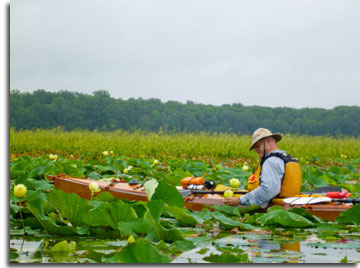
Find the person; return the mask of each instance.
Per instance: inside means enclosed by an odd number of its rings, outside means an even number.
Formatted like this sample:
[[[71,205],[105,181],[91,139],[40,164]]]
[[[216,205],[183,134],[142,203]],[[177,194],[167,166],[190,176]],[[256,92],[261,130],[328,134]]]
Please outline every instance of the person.
[[[273,134],[270,130],[263,128],[259,128],[252,134],[252,143],[249,151],[254,150],[259,156],[262,161],[260,165],[259,178],[260,183],[258,187],[239,198],[235,197],[226,198],[224,201],[225,204],[233,206],[242,205],[248,206],[252,204],[260,205],[266,207],[272,199],[280,194],[280,193],[285,172],[284,160],[279,157],[271,157],[269,156],[275,153],[286,156],[286,152],[282,150],[279,150],[277,143],[282,139],[282,135],[277,133]]]

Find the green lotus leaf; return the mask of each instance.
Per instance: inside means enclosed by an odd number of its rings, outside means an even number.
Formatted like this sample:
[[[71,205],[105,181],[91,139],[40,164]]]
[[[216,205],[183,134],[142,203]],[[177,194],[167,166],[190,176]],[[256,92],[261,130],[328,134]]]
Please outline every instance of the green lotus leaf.
[[[123,222],[119,222],[118,225],[118,230],[119,228],[121,234],[126,235],[132,235],[135,237],[137,237],[139,233],[142,234],[148,234],[152,232],[154,228],[153,224],[151,221],[144,219],[140,218],[132,221]]]
[[[256,222],[262,225],[277,225],[285,227],[307,227],[312,226],[315,224],[306,218],[299,215],[283,209],[283,208],[279,206],[275,206],[268,210],[268,212],[261,216],[256,219]]]
[[[50,217],[45,214],[44,207],[46,203],[46,199],[45,194],[34,191],[29,190],[27,193],[28,200],[27,207],[30,211],[35,217],[41,225],[46,232],[50,234],[72,235],[79,234],[85,234],[88,230],[85,228],[77,228],[70,226],[63,226],[57,225],[55,221]]]
[[[118,253],[108,260],[113,263],[169,263],[170,261],[169,256],[161,254],[157,248],[148,241],[144,239],[138,239],[133,243],[129,244],[125,247]]]
[[[150,180],[146,182],[145,182],[144,186],[146,194],[148,200],[151,200],[152,197],[155,192],[155,188],[156,189],[158,185],[158,181],[156,179],[152,179]]]
[[[353,224],[360,225],[360,204],[358,204],[354,205],[349,209],[342,212],[341,213],[336,219],[337,224],[338,223],[345,224]]]
[[[87,213],[91,208],[89,204],[88,200],[81,198],[76,194],[72,193],[66,193],[60,190],[55,190],[47,194],[47,199],[51,205],[60,210],[63,217],[69,220],[71,224],[75,227],[80,226],[84,224],[83,219],[83,215]]]
[[[168,206],[167,208],[166,206],[166,210],[172,214],[181,224],[189,226],[193,226],[197,223],[198,223],[197,219],[187,212],[184,208],[172,206]]]
[[[119,232],[118,222],[124,222],[129,221],[137,219],[136,213],[132,207],[128,204],[102,202],[99,206],[89,211],[83,216],[83,220],[92,226],[104,226],[108,225],[109,226],[116,231]]]
[[[67,242],[66,240],[59,242],[53,246],[50,250],[50,252],[75,252],[76,248],[76,242],[74,241]]]
[[[148,208],[148,211],[153,219],[158,223],[160,222],[160,216],[162,215],[164,208],[165,202],[162,200],[152,200],[146,203],[146,207]]]
[[[191,241],[187,240],[179,240],[181,241],[176,241],[171,244],[176,247],[179,250],[184,252],[185,251],[186,251],[196,248],[195,244]]]
[[[230,253],[215,254],[211,253],[210,256],[204,257],[203,260],[213,263],[248,263],[248,255],[247,253],[241,254],[228,254]]]
[[[163,181],[159,181],[154,193],[151,197],[151,200],[164,200],[167,205],[171,206],[184,207],[184,200],[182,196],[176,188],[176,187],[169,185],[165,182]]]
[[[226,216],[220,212],[218,211],[214,212],[213,211],[212,215],[215,219],[219,221],[221,225],[225,227],[227,229],[231,229],[238,226],[239,227],[242,229],[254,229],[256,228],[248,224],[244,224],[238,221],[232,219]]]

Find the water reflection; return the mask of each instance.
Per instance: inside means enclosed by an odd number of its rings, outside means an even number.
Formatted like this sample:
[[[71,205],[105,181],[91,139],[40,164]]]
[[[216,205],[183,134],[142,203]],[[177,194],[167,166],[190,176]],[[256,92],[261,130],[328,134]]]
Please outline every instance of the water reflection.
[[[346,240],[341,240],[328,243],[320,239],[313,234],[309,237],[302,240],[290,240],[286,237],[273,236],[261,234],[248,234],[239,235],[231,235],[217,239],[199,239],[195,242],[197,247],[191,250],[183,252],[172,259],[172,263],[207,263],[204,259],[212,254],[223,254],[218,248],[230,247],[243,249],[248,254],[249,262],[258,263],[338,263],[346,257],[349,262],[360,262],[360,256],[359,252],[360,248],[359,236],[355,236]],[[115,252],[126,245],[126,241],[121,241],[114,239],[87,238],[41,237],[32,237],[28,236],[24,237],[17,236],[15,237],[10,237],[10,262],[29,263],[84,263],[95,262],[94,258],[90,259],[88,253],[95,252],[99,255],[97,261],[101,262],[101,257]],[[62,253],[50,253],[48,249],[61,240],[76,241],[76,252]],[[313,246],[314,241],[323,246]],[[166,245],[170,247],[171,243]]]

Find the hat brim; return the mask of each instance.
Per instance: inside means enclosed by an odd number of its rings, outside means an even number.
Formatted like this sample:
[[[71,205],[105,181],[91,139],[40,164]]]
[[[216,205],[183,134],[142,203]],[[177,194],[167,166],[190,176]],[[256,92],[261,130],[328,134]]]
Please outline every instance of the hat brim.
[[[253,149],[256,144],[257,143],[262,140],[269,137],[273,137],[276,141],[277,142],[278,142],[282,139],[282,135],[278,133],[277,133],[270,135],[262,137],[262,138],[258,140],[250,147],[249,151],[253,150]]]

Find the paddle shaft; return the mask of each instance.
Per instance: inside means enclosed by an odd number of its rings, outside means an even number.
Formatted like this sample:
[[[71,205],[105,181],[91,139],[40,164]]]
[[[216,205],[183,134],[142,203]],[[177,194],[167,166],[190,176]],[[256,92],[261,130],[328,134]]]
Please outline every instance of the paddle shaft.
[[[188,190],[193,194],[224,194],[225,191],[220,191],[204,190]],[[245,194],[249,192],[245,190],[243,191],[233,191],[234,194]],[[231,190],[230,188],[229,190]]]
[[[355,203],[353,204],[357,203],[360,203],[360,199],[331,199],[331,202],[335,202],[346,203]]]
[[[329,186],[331,187],[321,187],[301,194],[308,195],[306,194],[315,195],[315,194],[322,195],[326,195],[326,192],[322,192],[325,190],[329,190],[330,191],[335,189],[333,188],[339,188],[337,187],[333,187]],[[224,194],[225,191],[206,190],[187,190],[192,194]],[[249,192],[246,190],[236,190],[238,191],[233,191],[234,194],[245,194]]]

